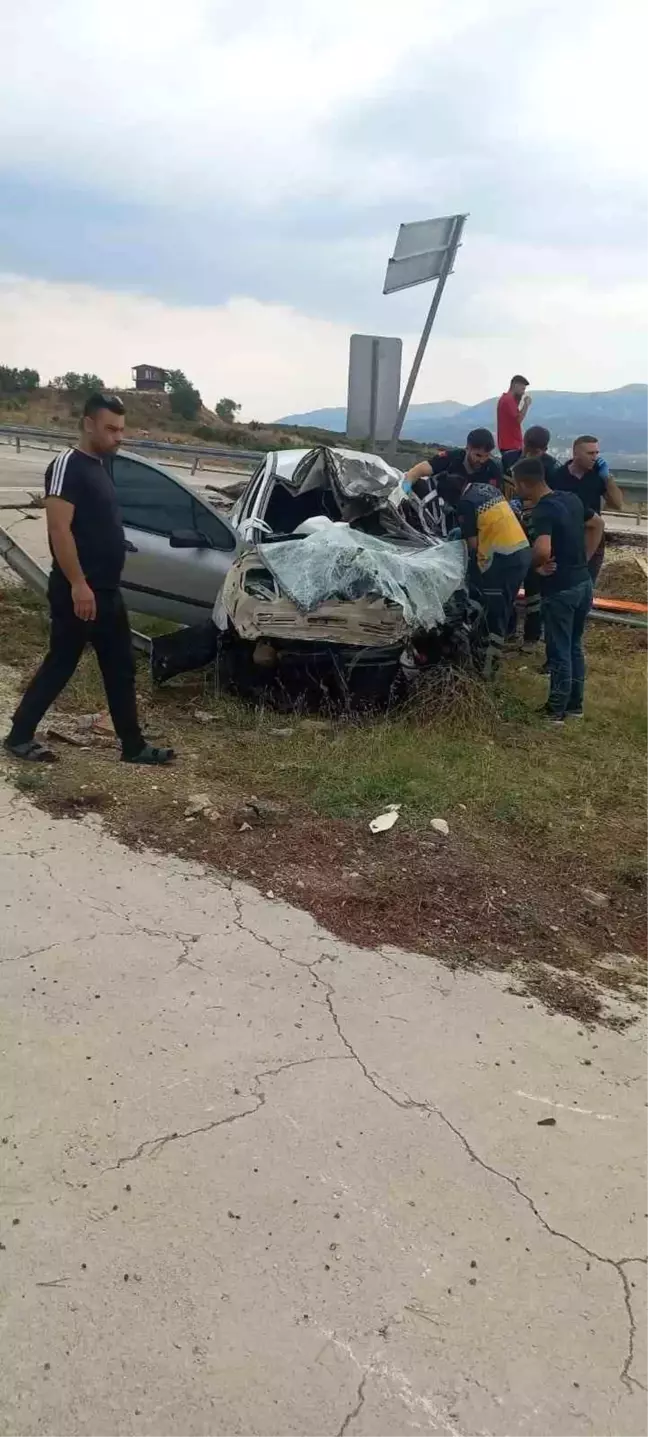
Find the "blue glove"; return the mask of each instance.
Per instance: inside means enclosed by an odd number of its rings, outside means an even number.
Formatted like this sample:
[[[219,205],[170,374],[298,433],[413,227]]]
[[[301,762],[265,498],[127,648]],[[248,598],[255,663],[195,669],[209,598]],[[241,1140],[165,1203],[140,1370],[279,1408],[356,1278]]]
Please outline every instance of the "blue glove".
[[[461,540],[461,530],[459,525],[448,532],[447,537],[448,540]]]
[[[596,472],[606,481],[609,477],[609,467],[606,460],[603,457],[599,457],[596,461],[595,468]]]

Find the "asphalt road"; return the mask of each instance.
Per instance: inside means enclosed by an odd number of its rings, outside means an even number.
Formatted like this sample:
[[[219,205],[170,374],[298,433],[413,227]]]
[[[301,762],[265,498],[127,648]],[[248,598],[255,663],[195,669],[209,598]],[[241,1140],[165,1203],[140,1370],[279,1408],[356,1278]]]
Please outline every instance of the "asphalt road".
[[[0,1370],[0,1431],[5,1434],[160,1434],[188,1437],[234,1433],[389,1437],[406,1433],[469,1437],[582,1437],[644,1434],[645,1072],[642,1031],[589,1030],[506,991],[507,977],[451,971],[429,958],[393,950],[367,951],[335,941],[305,913],[174,858],[127,850],[102,832],[98,819],[52,821],[0,776],[0,1099],[3,1171],[0,1213],[3,1359]],[[0,722],[13,698],[6,672],[0,684]]]

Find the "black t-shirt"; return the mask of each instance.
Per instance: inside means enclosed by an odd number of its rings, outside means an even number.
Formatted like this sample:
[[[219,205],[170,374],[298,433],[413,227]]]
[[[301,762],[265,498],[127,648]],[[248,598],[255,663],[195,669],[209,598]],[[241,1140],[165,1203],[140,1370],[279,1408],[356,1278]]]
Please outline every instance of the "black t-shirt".
[[[555,457],[545,451],[539,457],[545,472],[545,481],[550,487],[554,487],[553,480],[560,467],[558,462]]]
[[[541,593],[547,595],[558,593],[576,586],[589,578],[585,545],[585,520],[592,518],[594,511],[589,506],[584,508],[582,501],[574,494],[567,492],[554,492],[543,497],[529,513],[528,527],[531,542],[541,535],[549,535],[551,539],[551,555],[557,566],[555,572],[549,576],[537,575]]]
[[[501,487],[503,476],[500,464],[493,458],[488,459],[485,464],[474,470],[467,468],[465,463],[466,457],[466,448],[458,448],[438,453],[428,460],[434,476],[442,474],[458,475],[465,481],[467,477],[473,482]]]
[[[575,494],[580,498],[584,506],[600,514],[603,499],[606,493],[606,480],[596,466],[580,478],[575,476],[570,471],[568,462],[557,468],[551,476],[547,475],[547,482],[554,491],[567,492]]]
[[[82,570],[89,585],[98,589],[118,589],[125,556],[125,537],[113,481],[100,460],[77,449],[69,449],[60,453],[45,471],[45,492],[47,497],[59,497],[75,506],[71,529],[76,545]],[[53,571],[61,577],[62,572],[52,551]]]

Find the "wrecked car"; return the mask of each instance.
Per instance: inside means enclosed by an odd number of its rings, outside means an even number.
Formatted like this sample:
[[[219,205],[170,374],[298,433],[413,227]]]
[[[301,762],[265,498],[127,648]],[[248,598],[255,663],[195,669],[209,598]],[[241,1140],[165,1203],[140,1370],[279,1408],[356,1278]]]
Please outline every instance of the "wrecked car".
[[[152,641],[152,675],[158,684],[180,673],[214,663],[220,684],[252,697],[265,696],[278,703],[385,704],[406,685],[404,657],[411,663],[469,656],[478,617],[464,589],[466,553],[461,541],[445,541],[439,533],[441,516],[426,510],[402,489],[402,475],[379,457],[352,450],[320,448],[269,454],[252,477],[228,519],[236,538],[236,548],[208,621]]]

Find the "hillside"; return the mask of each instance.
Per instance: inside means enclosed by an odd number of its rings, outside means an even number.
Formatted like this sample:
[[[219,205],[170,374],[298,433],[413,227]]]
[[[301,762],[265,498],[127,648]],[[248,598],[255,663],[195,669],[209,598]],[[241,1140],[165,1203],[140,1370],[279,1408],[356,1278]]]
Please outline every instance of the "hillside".
[[[304,448],[340,442],[340,433],[322,427],[263,424],[259,422],[226,424],[204,405],[195,420],[184,420],[172,414],[168,395],[127,390],[108,390],[119,395],[126,407],[126,444],[129,437],[156,439],[180,445],[220,445],[258,451],[291,448]],[[82,398],[51,387],[45,387],[22,394],[0,397],[0,425],[22,426],[61,431],[62,438],[78,429],[82,408]],[[362,449],[362,441],[344,440],[347,447]],[[407,451],[416,452],[420,446],[410,444]]]
[[[532,391],[533,401],[528,422],[544,424],[550,429],[554,450],[568,449],[577,433],[594,433],[607,453],[628,456],[645,456],[648,450],[648,427],[647,418],[648,386],[634,383],[615,390],[579,393],[568,391]],[[454,412],[447,413],[451,403],[411,405],[402,436],[421,443],[437,441],[462,443],[470,427],[485,426],[495,431],[496,396],[472,406],[454,405]],[[335,428],[342,433],[346,410],[339,408],[292,416],[293,423],[317,423],[320,415],[335,416]]]

